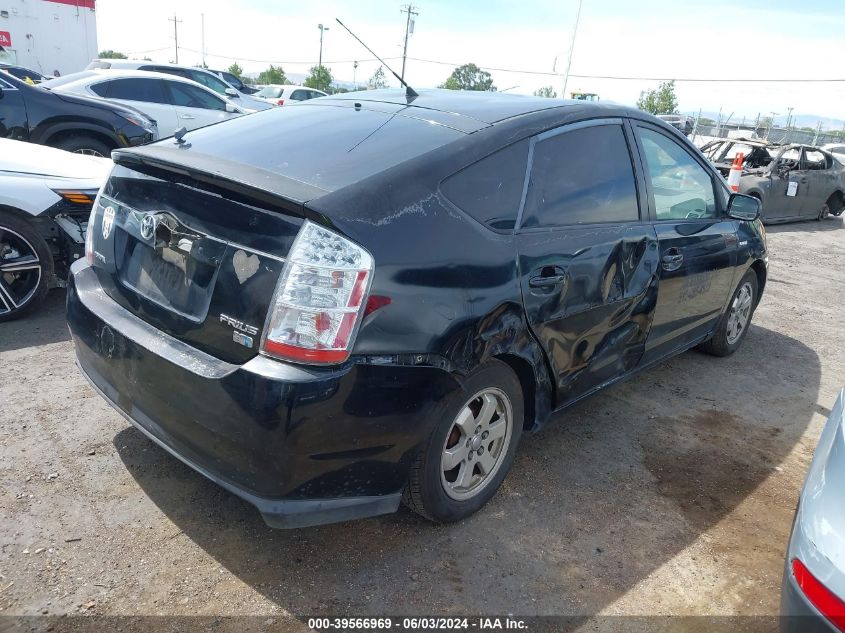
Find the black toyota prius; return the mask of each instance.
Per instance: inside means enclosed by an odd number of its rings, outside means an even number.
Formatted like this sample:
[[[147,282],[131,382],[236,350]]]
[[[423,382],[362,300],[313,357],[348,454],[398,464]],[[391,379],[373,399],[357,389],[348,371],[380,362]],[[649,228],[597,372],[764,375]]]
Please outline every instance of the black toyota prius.
[[[80,369],[99,393],[153,442],[256,507],[273,527],[297,527],[393,512],[401,501],[432,521],[456,521],[479,509],[494,495],[511,466],[522,434],[542,427],[555,413],[600,389],[694,346],[723,357],[739,348],[765,285],[768,259],[757,199],[731,193],[720,175],[677,130],[647,114],[620,106],[494,94],[430,90],[409,96],[399,91],[370,91],[323,98],[250,115],[146,146],[113,152],[115,166],[91,213],[85,259],[74,264],[68,288],[67,313]]]

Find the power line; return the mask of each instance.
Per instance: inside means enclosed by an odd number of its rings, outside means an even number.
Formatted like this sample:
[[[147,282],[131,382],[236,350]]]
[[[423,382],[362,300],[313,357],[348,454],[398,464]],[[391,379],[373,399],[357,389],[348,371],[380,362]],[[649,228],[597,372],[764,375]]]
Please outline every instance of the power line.
[[[771,82],[782,82],[786,83],[805,82],[827,83],[832,82],[845,82],[845,78],[835,78],[815,79],[803,78],[789,79],[779,78],[775,79],[753,78],[688,78],[666,77],[629,77],[605,75],[591,75],[570,73],[570,77],[586,79],[629,80],[642,81],[664,81],[673,80],[677,82],[756,82],[760,83]],[[539,71],[520,69],[513,69],[483,66],[479,66],[482,70],[533,75],[553,76],[558,77],[559,73],[544,71]],[[458,63],[413,57],[409,56],[408,59],[421,62],[456,67],[464,64]]]
[[[241,56],[221,55],[206,51],[207,56],[226,60],[241,61],[279,65],[314,65],[314,60],[304,60],[294,61],[290,60],[284,61],[265,59],[246,58]],[[324,61],[324,65],[329,64],[342,64],[347,63],[351,64],[356,61],[360,63],[378,61],[376,58],[360,59],[355,60],[351,59],[345,60]],[[201,51],[182,46],[180,49],[196,53],[201,53]],[[398,60],[402,57],[400,56],[382,58],[388,60]],[[151,51],[138,51],[141,52],[153,52]],[[153,49],[156,50],[166,50],[164,49]]]
[[[594,75],[570,73],[570,77],[582,79],[597,79],[623,81],[663,81],[712,83],[845,83],[845,78],[696,78],[623,76],[611,75]],[[240,56],[222,55],[211,52],[206,52],[207,56],[226,60],[241,61],[279,65],[314,65],[313,60],[290,60],[284,61],[265,59],[248,58]],[[553,72],[483,66],[479,66],[481,70],[543,76],[560,77],[559,73]],[[435,60],[408,56],[407,59],[420,62],[447,66],[458,67],[464,64],[449,61]],[[324,64],[335,64],[377,62],[376,58],[325,61]],[[169,50],[169,46],[141,51],[132,51],[128,54],[139,54]],[[202,51],[182,46],[182,50],[202,54]],[[401,60],[402,56],[384,57],[383,60]]]

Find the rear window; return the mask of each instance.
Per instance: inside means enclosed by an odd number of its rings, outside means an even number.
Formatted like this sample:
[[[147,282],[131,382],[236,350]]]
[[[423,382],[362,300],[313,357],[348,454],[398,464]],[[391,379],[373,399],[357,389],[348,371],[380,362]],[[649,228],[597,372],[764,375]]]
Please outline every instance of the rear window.
[[[497,151],[445,180],[441,185],[441,191],[451,202],[477,220],[496,230],[512,230],[515,225],[523,190],[527,163],[528,143],[527,139]]]
[[[343,187],[444,145],[463,136],[462,132],[426,121],[350,107],[326,106],[302,104],[267,110],[230,120],[223,125],[218,125],[191,132],[186,138],[191,144],[191,150],[258,167],[330,191]]]
[[[254,96],[265,98],[278,98],[282,96],[284,89],[277,87],[268,86],[262,89]]]

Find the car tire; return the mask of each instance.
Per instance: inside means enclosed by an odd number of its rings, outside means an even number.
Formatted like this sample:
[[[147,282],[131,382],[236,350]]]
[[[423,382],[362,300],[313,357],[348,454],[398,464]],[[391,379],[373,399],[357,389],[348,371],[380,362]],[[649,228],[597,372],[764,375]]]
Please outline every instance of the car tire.
[[[59,149],[75,153],[85,154],[94,156],[107,157],[111,156],[111,148],[100,140],[91,136],[82,134],[63,137],[57,141],[54,146]]]
[[[34,310],[45,298],[54,272],[53,256],[45,240],[31,224],[6,211],[0,211],[0,322],[10,321],[25,316]],[[33,264],[28,268],[20,268],[27,264]]]
[[[738,349],[745,337],[749,328],[758,299],[758,282],[756,274],[753,270],[748,270],[737,285],[726,310],[721,317],[713,336],[699,347],[705,352],[715,356],[723,357],[731,355]]]
[[[409,480],[403,495],[403,502],[415,512],[435,522],[451,522],[460,520],[477,511],[493,497],[511,467],[522,432],[524,413],[522,389],[515,373],[503,362],[491,359],[466,376],[461,388],[445,398],[436,411],[436,426],[411,466]]]

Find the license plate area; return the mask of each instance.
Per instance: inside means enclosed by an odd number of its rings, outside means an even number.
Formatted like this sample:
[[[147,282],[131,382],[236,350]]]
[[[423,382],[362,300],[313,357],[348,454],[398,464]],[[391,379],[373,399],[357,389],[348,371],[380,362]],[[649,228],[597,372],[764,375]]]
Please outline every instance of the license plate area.
[[[140,296],[197,323],[203,322],[207,314],[225,244],[204,238],[183,241],[175,244],[158,244],[154,247],[150,244],[140,241],[131,235],[127,235],[122,260],[118,269],[120,282]]]

